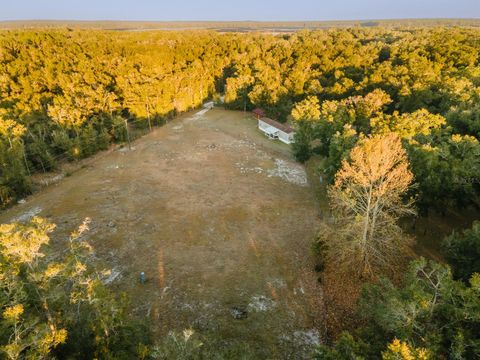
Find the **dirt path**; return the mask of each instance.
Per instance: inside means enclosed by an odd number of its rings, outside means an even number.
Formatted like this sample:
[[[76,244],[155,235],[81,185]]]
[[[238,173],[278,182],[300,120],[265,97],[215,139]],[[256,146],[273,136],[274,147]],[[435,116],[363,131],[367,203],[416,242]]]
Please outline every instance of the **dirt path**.
[[[33,215],[45,216],[59,225],[55,233],[56,247],[86,217],[92,218],[92,226],[88,236],[98,255],[113,271],[109,280],[110,286],[130,293],[133,298],[133,311],[140,316],[148,317],[153,321],[157,336],[191,327],[216,341],[221,347],[245,346],[255,353],[256,358],[301,358],[319,339],[319,297],[314,275],[310,273],[310,243],[318,221],[316,206],[303,169],[292,160],[288,146],[265,139],[256,129],[255,121],[244,117],[243,113],[215,109],[203,114],[187,114],[137,141],[132,151],[121,149],[100,157],[86,168],[35,195],[1,215],[0,221],[26,220]],[[147,283],[143,285],[137,280],[141,271],[146,273]]]

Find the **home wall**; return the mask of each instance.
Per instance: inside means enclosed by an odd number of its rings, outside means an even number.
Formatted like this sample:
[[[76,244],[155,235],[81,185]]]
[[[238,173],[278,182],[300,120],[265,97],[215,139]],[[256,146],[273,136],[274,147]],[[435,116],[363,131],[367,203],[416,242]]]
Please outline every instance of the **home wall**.
[[[293,138],[292,135],[294,134],[288,134],[282,131],[279,131],[279,140],[287,144],[289,144],[291,143]]]
[[[266,123],[260,120],[258,122],[258,127],[262,129],[264,129],[268,127],[269,125]]]

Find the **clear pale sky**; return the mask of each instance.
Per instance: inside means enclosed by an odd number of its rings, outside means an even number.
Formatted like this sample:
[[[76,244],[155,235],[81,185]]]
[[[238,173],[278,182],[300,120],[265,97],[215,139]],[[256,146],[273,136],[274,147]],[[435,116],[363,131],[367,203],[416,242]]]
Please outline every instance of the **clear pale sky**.
[[[282,20],[286,21],[319,20],[379,19],[396,18],[480,18],[480,0],[287,0],[237,0],[233,1],[221,0],[0,0],[0,20],[39,19],[100,20],[157,20],[161,21],[182,20],[215,20],[219,21],[248,20]]]

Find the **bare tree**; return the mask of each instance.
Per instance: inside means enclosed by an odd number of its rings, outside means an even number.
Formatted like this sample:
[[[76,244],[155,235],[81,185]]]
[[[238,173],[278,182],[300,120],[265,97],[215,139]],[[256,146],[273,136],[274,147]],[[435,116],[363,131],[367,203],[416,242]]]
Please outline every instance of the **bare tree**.
[[[360,142],[350,153],[350,160],[344,160],[341,169],[336,173],[334,185],[329,188],[330,203],[335,219],[335,232],[327,236],[327,259],[349,270],[358,271],[361,276],[372,276],[379,270],[389,268],[409,249],[411,239],[403,234],[398,222],[400,217],[415,213],[412,200],[405,202],[403,197],[414,179],[409,167],[407,156],[397,135],[391,133],[386,135],[367,138]]]

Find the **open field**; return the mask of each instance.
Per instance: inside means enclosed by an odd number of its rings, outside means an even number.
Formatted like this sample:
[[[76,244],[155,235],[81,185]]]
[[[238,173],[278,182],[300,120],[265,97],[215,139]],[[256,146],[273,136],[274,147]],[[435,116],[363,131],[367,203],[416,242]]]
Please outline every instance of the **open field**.
[[[1,214],[0,221],[26,220],[33,215],[46,217],[58,225],[53,236],[55,246],[61,249],[66,236],[88,216],[93,220],[87,237],[96,250],[97,257],[113,271],[105,281],[116,289],[126,291],[133,298],[132,311],[139,316],[152,320],[157,337],[190,327],[216,341],[223,347],[249,348],[260,358],[298,358],[322,337],[321,292],[312,273],[309,252],[311,240],[319,221],[315,198],[311,194],[304,169],[293,161],[288,145],[267,140],[256,130],[256,122],[242,113],[215,109],[186,114],[137,141],[131,151],[125,148],[101,154],[85,168],[32,196],[27,201]],[[147,284],[139,284],[140,271],[146,272]],[[235,312],[244,312],[248,316],[243,319],[234,319]]]

